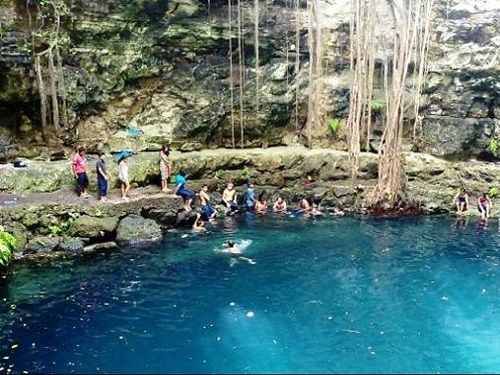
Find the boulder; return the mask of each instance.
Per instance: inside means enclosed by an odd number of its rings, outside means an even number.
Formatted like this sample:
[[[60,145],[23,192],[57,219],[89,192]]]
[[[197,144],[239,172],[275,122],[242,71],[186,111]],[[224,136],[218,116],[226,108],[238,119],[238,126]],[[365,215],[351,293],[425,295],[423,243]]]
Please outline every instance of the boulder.
[[[160,243],[164,237],[160,226],[153,220],[144,218],[138,215],[129,215],[120,221],[117,230],[117,236],[116,238],[118,245],[123,246],[146,247]]]
[[[176,227],[182,227],[191,228],[193,225],[196,219],[197,215],[197,213],[193,211],[187,212],[186,211],[182,211],[178,213],[177,218],[175,224]]]
[[[23,254],[33,254],[46,253],[55,250],[58,246],[60,242],[60,239],[56,237],[42,236],[38,236],[30,240],[26,246],[24,250]]]
[[[58,246],[57,250],[61,251],[66,252],[78,253],[83,251],[84,249],[84,243],[82,239],[69,237],[70,238],[66,238],[62,239]]]
[[[96,239],[100,240],[113,237],[119,222],[119,218],[115,217],[94,217],[85,215],[77,218],[71,225],[69,229],[68,234],[73,237],[83,237],[92,240]]]

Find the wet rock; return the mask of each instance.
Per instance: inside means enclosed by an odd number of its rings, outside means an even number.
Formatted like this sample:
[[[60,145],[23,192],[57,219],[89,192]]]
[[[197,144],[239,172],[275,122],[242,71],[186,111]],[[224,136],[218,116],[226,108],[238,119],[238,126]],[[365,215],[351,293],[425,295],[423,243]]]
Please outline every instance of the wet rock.
[[[24,250],[23,254],[33,254],[46,253],[55,250],[58,246],[60,242],[60,239],[56,237],[41,236],[37,236],[30,240],[26,246]]]
[[[178,213],[175,224],[176,227],[180,227],[191,228],[193,225],[196,219],[197,215],[197,213],[193,211],[188,212],[184,211],[182,211]]]
[[[116,242],[121,246],[146,247],[155,245],[161,242],[163,238],[163,234],[160,226],[153,220],[144,218],[138,215],[129,215],[120,221],[117,229]]]
[[[98,252],[103,251],[109,251],[118,249],[118,246],[116,242],[110,241],[111,242],[106,242],[94,244],[93,245],[85,246],[83,250],[86,253]]]
[[[59,244],[57,248],[57,250],[65,252],[78,253],[83,251],[84,249],[84,241],[80,238],[63,238]]]
[[[101,241],[103,239],[113,238],[117,228],[119,220],[119,217],[94,217],[86,215],[79,217],[73,221],[69,229],[68,234],[73,237],[85,237],[91,239],[91,241],[97,240]]]

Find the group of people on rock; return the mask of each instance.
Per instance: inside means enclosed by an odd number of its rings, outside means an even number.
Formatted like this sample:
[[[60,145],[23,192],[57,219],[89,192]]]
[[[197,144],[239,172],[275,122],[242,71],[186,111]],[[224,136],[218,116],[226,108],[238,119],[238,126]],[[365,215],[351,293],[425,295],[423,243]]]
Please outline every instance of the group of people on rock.
[[[83,198],[90,198],[88,191],[89,182],[87,161],[85,148],[80,147],[72,160],[72,172],[77,184],[77,194]],[[106,161],[105,153],[99,152],[96,164],[97,183],[99,200],[104,202],[107,201],[108,189],[108,182],[110,178]],[[118,159],[119,171],[118,175],[120,183],[122,199],[127,201],[129,200],[128,195],[130,189],[129,172],[129,168],[128,161],[130,157],[129,155],[124,155]]]
[[[469,206],[469,191],[465,188],[461,188],[459,192],[454,196],[453,203],[457,211],[457,215],[462,216]],[[487,193],[483,193],[477,197],[477,206],[482,220],[485,220],[489,218],[492,204],[491,200]]]
[[[187,187],[186,173],[182,170],[175,177],[175,187],[174,194],[182,198],[185,211],[192,211],[192,202],[199,195],[201,213],[200,218],[206,221],[213,219],[217,213],[209,193],[208,185],[204,185],[198,195]],[[72,172],[76,182],[78,195],[84,198],[89,198],[88,189],[89,183],[87,162],[85,148],[79,147],[72,161]],[[110,176],[107,166],[105,154],[100,151],[96,165],[97,183],[99,200],[105,202],[108,194],[108,183]],[[161,188],[163,192],[171,192],[168,186],[172,173],[172,166],[169,159],[171,150],[169,145],[163,145],[159,151],[159,166],[161,181]],[[258,213],[265,213],[268,209],[268,202],[261,196],[257,197],[254,183],[249,183],[243,199],[243,207],[250,210],[254,210]],[[125,154],[118,159],[118,176],[120,183],[121,196],[123,200],[128,201],[130,188],[129,171],[130,154]],[[223,192],[221,204],[234,212],[239,211],[238,196],[234,184],[229,182]],[[469,206],[469,200],[470,192],[465,188],[461,188],[454,198],[453,203],[459,216],[462,216]],[[487,193],[482,193],[477,199],[477,206],[482,219],[485,220],[489,218],[492,203]],[[323,214],[315,205],[311,205],[305,197],[299,200],[299,210],[314,216],[319,216]],[[287,212],[287,203],[283,197],[278,197],[272,207],[274,212],[281,213]]]

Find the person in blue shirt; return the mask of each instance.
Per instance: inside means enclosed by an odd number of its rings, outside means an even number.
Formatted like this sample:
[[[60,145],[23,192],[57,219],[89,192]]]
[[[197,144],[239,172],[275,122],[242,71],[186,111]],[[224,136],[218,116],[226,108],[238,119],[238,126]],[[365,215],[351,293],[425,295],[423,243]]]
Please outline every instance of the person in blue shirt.
[[[253,210],[255,207],[257,200],[255,197],[255,186],[253,183],[249,183],[248,186],[247,190],[245,194],[245,205],[248,210]]]
[[[188,212],[192,210],[191,204],[195,196],[194,192],[193,192],[186,187],[187,182],[185,178],[186,174],[184,171],[180,171],[178,175],[175,178],[175,183],[176,185],[174,193],[179,196],[183,198],[184,205],[184,209]]]

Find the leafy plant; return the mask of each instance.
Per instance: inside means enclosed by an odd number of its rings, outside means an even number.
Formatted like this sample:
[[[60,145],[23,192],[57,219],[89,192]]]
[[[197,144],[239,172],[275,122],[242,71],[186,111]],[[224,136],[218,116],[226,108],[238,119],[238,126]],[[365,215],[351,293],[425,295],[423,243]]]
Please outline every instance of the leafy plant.
[[[12,257],[12,253],[17,246],[17,241],[15,237],[11,234],[5,231],[4,231],[3,227],[0,227],[0,266],[6,266],[10,261]]]
[[[341,123],[341,119],[337,118],[330,118],[327,123],[328,127],[333,135],[337,134],[338,130],[340,129]]]
[[[494,187],[492,187],[488,190],[487,194],[490,198],[494,198],[498,196],[499,192],[498,188]]]
[[[49,231],[52,235],[60,235],[65,230],[60,226],[56,225],[52,225],[48,227]]]
[[[219,169],[220,170],[215,171],[214,175],[214,179],[221,180],[219,179],[223,179],[225,173],[224,171]]]
[[[497,151],[500,146],[500,140],[499,140],[496,138],[492,138],[489,143],[487,147],[487,149],[491,154],[495,156],[497,155]]]
[[[385,107],[385,103],[384,99],[372,99],[370,102],[370,106],[372,110],[376,111],[380,111],[381,110]]]
[[[252,172],[252,169],[247,166],[244,166],[241,172],[242,177],[245,178],[249,178]]]

